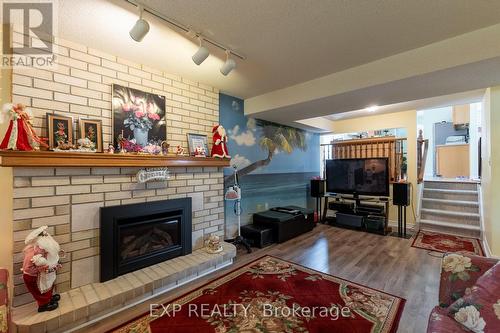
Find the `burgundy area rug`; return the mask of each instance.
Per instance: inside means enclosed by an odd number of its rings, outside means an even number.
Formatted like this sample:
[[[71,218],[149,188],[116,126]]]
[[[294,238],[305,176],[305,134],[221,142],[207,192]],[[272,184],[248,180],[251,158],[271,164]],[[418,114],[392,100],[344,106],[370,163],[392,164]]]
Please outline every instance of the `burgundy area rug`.
[[[474,238],[470,238],[424,231],[419,231],[412,244],[412,247],[441,252],[467,252],[481,256],[485,256],[479,240]]]
[[[276,333],[280,332],[297,333],[334,332],[338,333],[369,332],[396,332],[401,314],[406,301],[399,297],[310,269],[275,257],[265,256],[206,284],[161,307],[153,306],[157,310],[143,315],[113,331],[123,333],[168,333],[172,332],[195,333],[215,332]]]

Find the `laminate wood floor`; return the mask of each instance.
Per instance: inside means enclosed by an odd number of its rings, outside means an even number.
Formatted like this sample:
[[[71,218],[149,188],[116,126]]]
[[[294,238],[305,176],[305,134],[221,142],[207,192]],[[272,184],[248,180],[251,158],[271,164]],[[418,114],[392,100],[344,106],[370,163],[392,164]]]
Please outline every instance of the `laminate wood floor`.
[[[77,332],[104,332],[149,311],[149,303],[164,303],[193,289],[210,280],[218,277],[261,256],[268,254],[326,273],[393,294],[407,300],[399,326],[398,332],[418,333],[426,331],[428,317],[433,307],[438,304],[438,294],[441,257],[429,255],[427,251],[411,247],[411,240],[372,234],[322,225],[318,225],[313,231],[281,244],[276,244],[263,249],[255,249],[251,255],[240,249],[234,264],[229,267],[206,276],[106,319],[92,326]]]

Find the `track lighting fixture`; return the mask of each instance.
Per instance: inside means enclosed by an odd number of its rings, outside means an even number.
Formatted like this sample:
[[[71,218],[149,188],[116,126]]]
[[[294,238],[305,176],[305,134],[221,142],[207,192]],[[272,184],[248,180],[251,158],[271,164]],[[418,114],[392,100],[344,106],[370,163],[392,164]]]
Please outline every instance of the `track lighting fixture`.
[[[195,54],[192,57],[193,62],[197,65],[200,65],[209,55],[209,51],[206,47],[202,45],[203,40],[202,37],[199,36],[198,38],[199,42],[199,48]]]
[[[227,76],[236,66],[236,64],[234,60],[230,58],[230,51],[228,50],[226,50],[226,60],[225,62],[220,69],[220,72],[225,76]]]
[[[140,4],[138,7],[139,11],[139,18],[129,33],[131,38],[137,42],[141,42],[142,40],[150,30],[150,27],[148,22],[142,18],[143,12],[143,8]]]

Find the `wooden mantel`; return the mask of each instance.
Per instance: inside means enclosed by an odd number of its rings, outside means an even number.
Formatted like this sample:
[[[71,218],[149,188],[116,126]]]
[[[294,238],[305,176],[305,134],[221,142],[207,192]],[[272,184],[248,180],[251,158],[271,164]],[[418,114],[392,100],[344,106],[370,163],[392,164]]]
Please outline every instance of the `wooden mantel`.
[[[176,156],[158,156],[148,155],[126,154],[87,153],[73,152],[61,152],[39,151],[35,152],[23,151],[0,151],[0,166],[5,167],[226,167],[230,166],[230,159],[204,158],[200,158],[184,156],[180,157]]]

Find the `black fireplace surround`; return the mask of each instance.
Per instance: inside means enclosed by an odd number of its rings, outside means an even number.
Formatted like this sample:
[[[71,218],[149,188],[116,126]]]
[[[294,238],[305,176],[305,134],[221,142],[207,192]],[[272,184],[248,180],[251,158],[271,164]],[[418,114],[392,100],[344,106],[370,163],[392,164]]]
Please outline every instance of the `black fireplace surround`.
[[[176,257],[192,253],[192,220],[191,211],[192,203],[191,198],[177,199],[108,207],[101,207],[100,212],[100,281],[104,282],[133,271]]]

